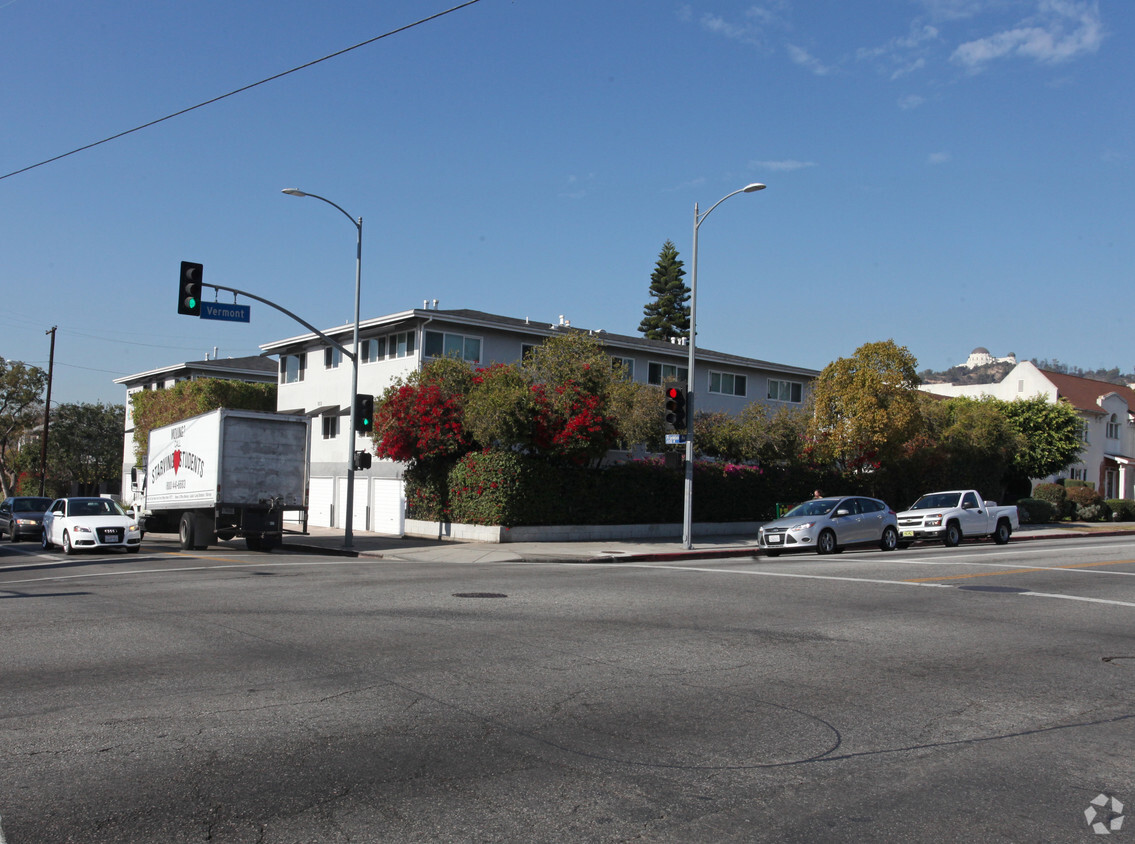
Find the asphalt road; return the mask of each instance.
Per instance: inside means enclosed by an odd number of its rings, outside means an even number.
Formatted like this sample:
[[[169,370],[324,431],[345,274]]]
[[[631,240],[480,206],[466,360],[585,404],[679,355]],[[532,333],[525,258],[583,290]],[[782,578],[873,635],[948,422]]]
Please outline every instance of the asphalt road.
[[[1135,813],[1135,542],[1125,538],[1075,539],[839,555],[598,565],[420,563],[221,550],[187,553],[148,537],[142,554],[65,558],[28,544],[0,546],[0,844],[56,842],[492,842],[496,841],[805,842],[1063,842],[1119,840],[1135,833],[1135,820],[1120,828],[1113,797]],[[1092,831],[1085,810],[1114,837]]]

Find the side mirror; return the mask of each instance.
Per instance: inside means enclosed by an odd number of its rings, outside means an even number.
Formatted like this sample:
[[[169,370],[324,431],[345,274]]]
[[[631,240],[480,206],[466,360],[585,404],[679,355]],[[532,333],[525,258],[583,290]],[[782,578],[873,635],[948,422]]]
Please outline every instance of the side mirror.
[[[845,509],[839,509],[834,514],[835,517],[839,517],[848,516],[850,513],[850,511]]]

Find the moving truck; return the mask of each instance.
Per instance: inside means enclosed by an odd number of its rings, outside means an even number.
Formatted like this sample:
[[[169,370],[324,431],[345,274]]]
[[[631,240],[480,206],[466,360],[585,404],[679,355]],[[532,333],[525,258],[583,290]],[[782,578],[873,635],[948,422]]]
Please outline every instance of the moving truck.
[[[132,470],[133,510],[145,529],[156,532],[178,532],[182,549],[204,548],[214,541],[243,537],[250,550],[270,550],[282,543],[284,512],[297,510],[306,531],[306,498],[309,462],[309,421],[308,417],[242,410],[219,409],[150,431],[144,468]]]

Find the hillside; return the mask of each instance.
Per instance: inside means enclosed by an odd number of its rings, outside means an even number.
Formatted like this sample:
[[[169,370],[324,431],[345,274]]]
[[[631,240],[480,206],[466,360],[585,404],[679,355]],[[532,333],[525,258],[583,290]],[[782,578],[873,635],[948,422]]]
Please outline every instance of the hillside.
[[[1000,382],[1014,366],[1009,363],[996,363],[971,369],[961,366],[956,366],[941,372],[926,370],[918,374],[924,383],[983,384]],[[1116,384],[1125,385],[1135,383],[1135,373],[1123,373],[1119,368],[1087,370],[1062,363],[1057,360],[1039,360],[1034,358],[1030,361],[1040,369],[1065,374]]]

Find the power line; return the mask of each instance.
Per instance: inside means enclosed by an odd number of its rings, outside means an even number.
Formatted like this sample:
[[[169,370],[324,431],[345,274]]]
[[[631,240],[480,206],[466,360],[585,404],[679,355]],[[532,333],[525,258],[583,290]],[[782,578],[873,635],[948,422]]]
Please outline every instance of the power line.
[[[82,146],[70,151],[2,175],[0,181],[126,136],[204,107],[336,57],[442,17],[476,3],[481,0],[467,0],[447,10],[442,11],[314,60],[218,96],[100,140]]]

